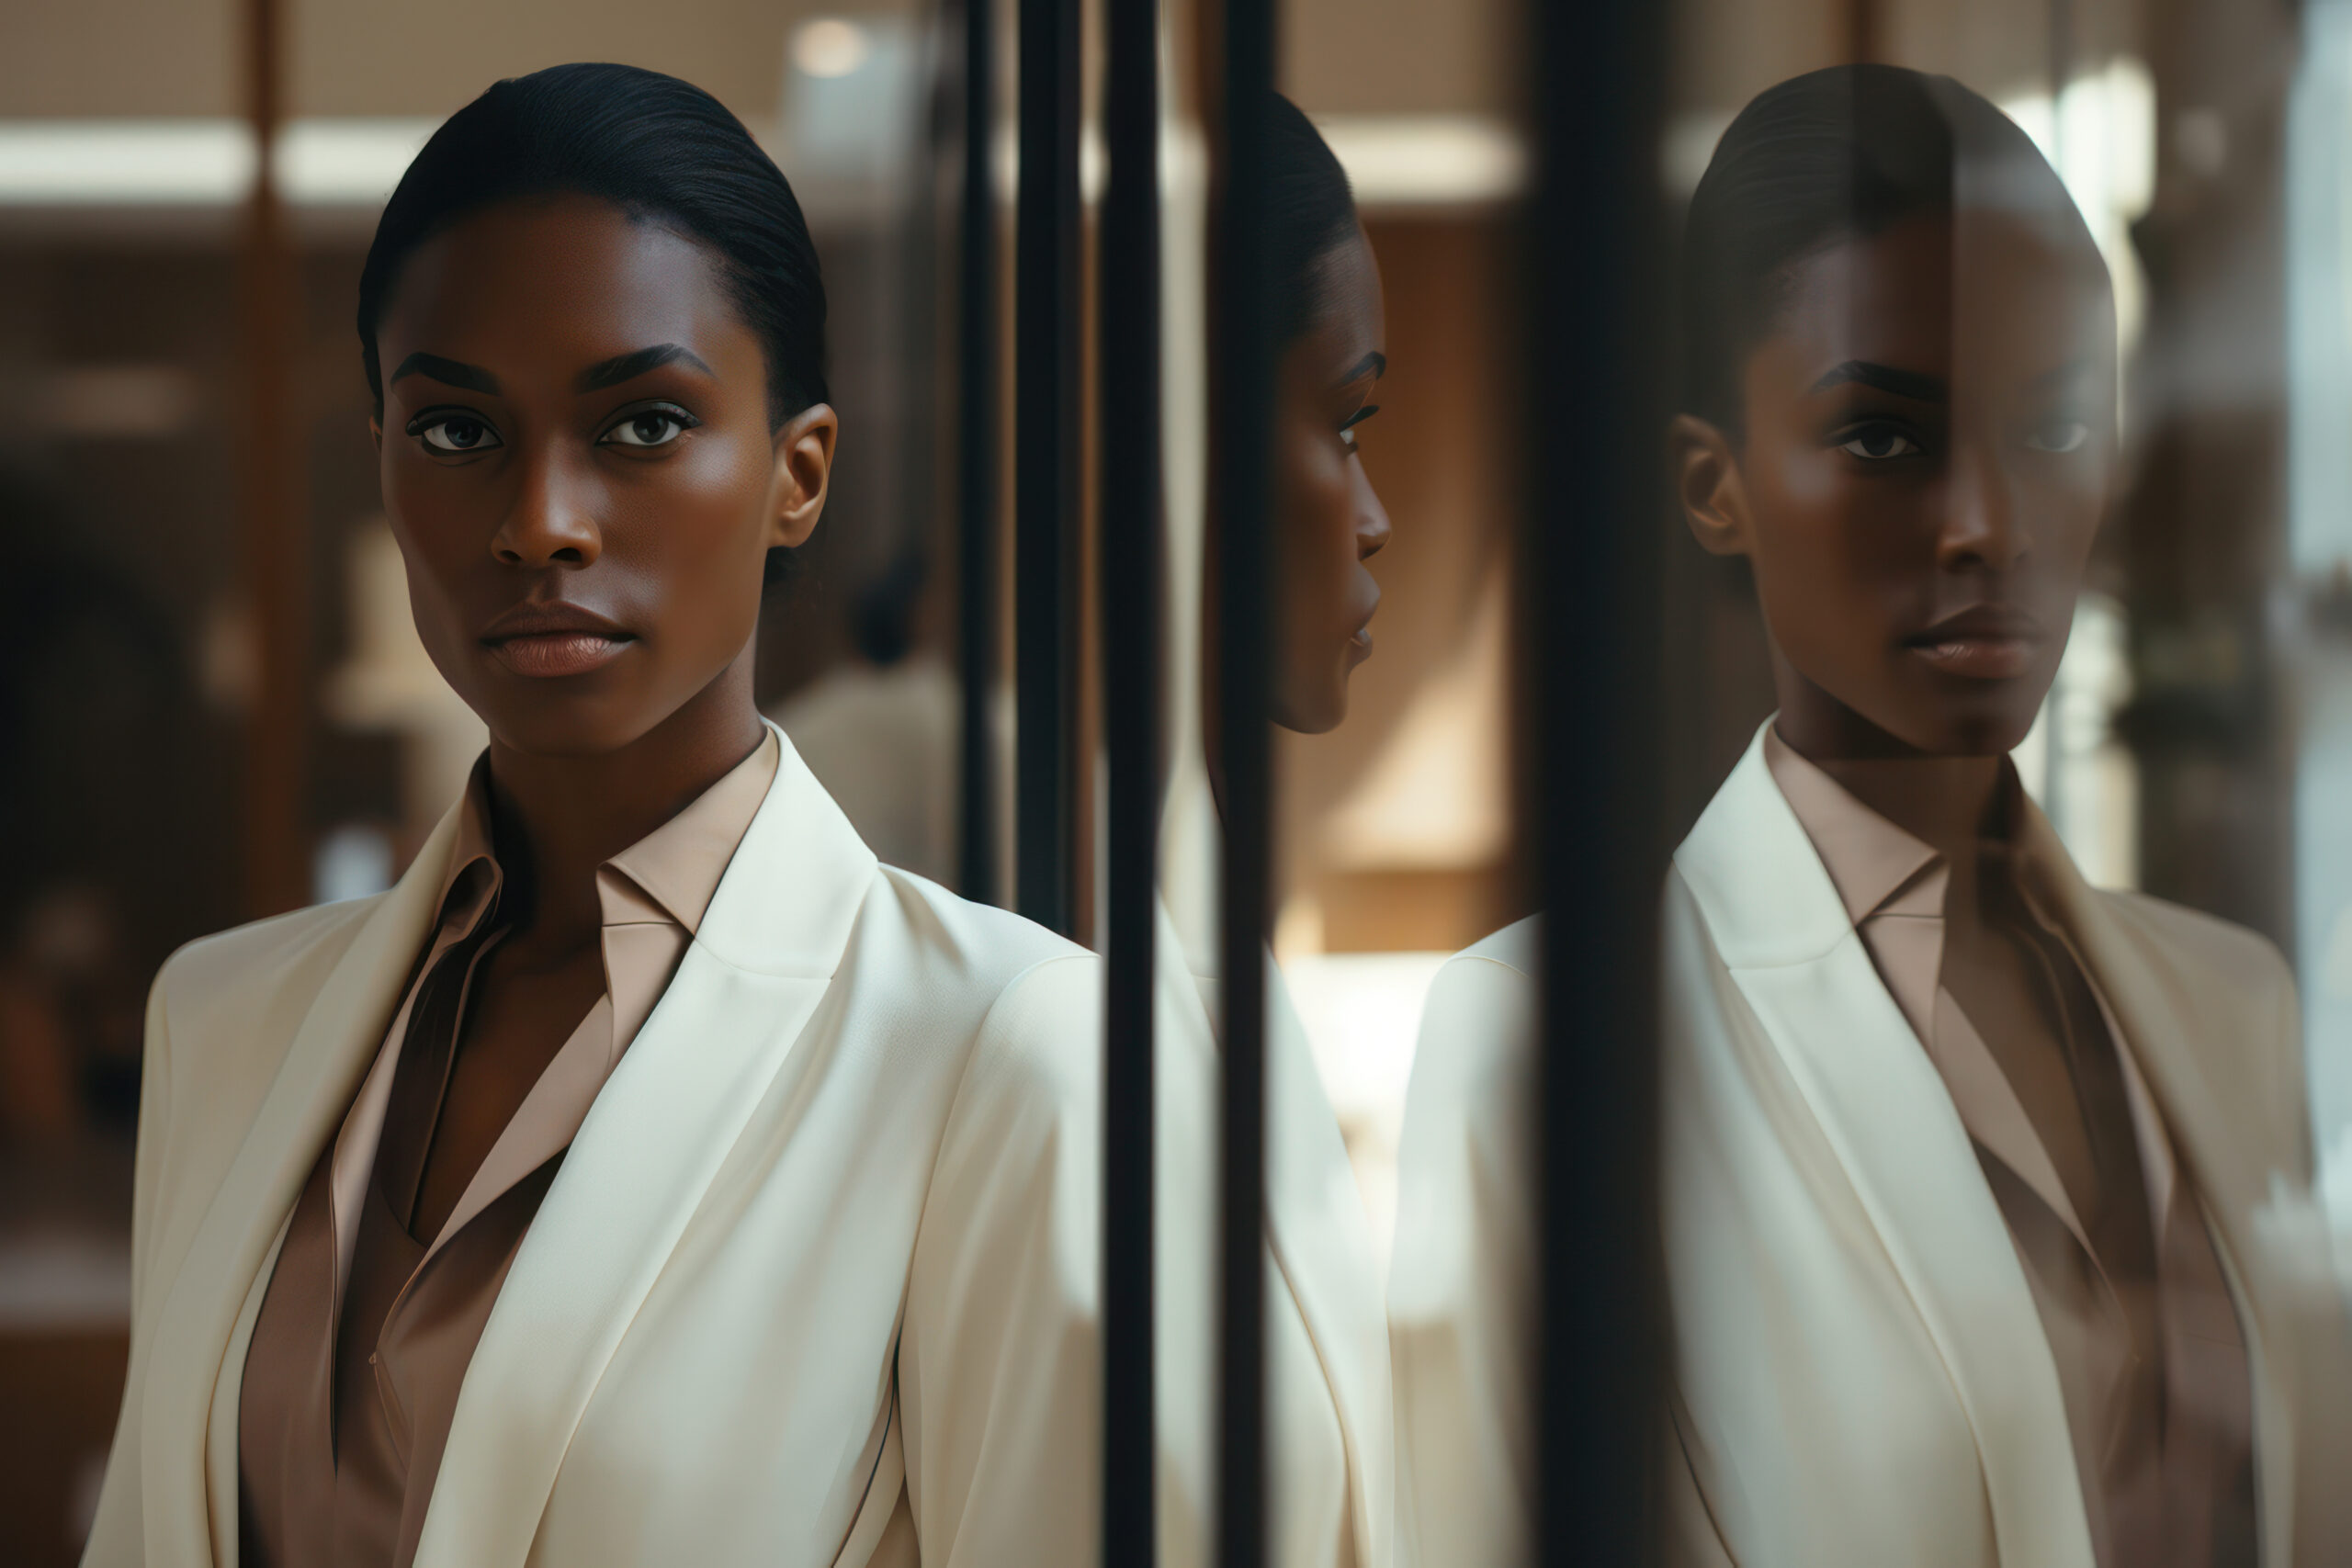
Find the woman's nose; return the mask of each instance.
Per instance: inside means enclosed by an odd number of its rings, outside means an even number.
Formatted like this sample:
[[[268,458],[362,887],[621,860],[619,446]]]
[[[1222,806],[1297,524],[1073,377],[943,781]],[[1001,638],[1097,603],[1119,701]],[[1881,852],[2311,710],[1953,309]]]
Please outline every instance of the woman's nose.
[[[2021,522],[2013,476],[1996,454],[1980,447],[1957,453],[1948,483],[1948,505],[1938,542],[1939,562],[1949,570],[1979,566],[2003,571],[2014,566],[2029,547],[2028,533]]]
[[[581,569],[594,563],[601,554],[601,532],[590,503],[595,488],[572,472],[560,453],[543,451],[526,458],[514,500],[492,541],[492,555],[503,565],[531,570],[556,565]]]
[[[1382,502],[1363,471],[1359,462],[1351,465],[1359,560],[1367,559],[1378,553],[1389,543],[1393,534],[1392,523]]]

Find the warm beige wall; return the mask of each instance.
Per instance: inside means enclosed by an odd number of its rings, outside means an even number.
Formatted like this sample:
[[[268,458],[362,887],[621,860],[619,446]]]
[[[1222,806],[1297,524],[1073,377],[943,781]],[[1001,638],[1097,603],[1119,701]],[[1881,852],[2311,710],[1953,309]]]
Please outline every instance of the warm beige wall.
[[[1727,117],[1766,86],[1846,58],[1851,13],[1860,0],[1677,0],[1672,26],[1671,71],[1674,104],[1683,110]],[[1878,55],[1889,62],[1951,74],[1998,99],[2047,87],[2051,41],[2051,0],[1876,0]],[[2086,64],[2137,48],[2143,0],[2073,0],[2075,51],[2078,63]]]
[[[497,78],[570,60],[616,59],[671,72],[704,85],[749,120],[773,118],[784,73],[785,40],[797,21],[820,14],[890,15],[917,8],[912,0],[672,0],[654,7],[637,0],[292,0],[289,113],[300,116],[437,116],[451,112]],[[222,116],[240,112],[241,0],[0,0],[0,118]]]
[[[80,116],[218,116],[237,112],[235,0],[0,0],[6,15],[0,22],[0,118]]]
[[[402,116],[445,115],[462,106],[493,80],[570,61],[615,60],[661,70],[702,85],[748,121],[773,119],[784,74],[786,39],[796,24],[815,15],[888,15],[909,7],[869,0],[670,0],[654,6],[637,0],[419,0],[390,6],[379,0],[297,0],[292,24],[295,115]]]
[[[1281,16],[1281,75],[1283,90],[1311,114],[1500,113],[1518,101],[1518,57],[1512,43],[1518,28],[1520,0],[1283,0]]]

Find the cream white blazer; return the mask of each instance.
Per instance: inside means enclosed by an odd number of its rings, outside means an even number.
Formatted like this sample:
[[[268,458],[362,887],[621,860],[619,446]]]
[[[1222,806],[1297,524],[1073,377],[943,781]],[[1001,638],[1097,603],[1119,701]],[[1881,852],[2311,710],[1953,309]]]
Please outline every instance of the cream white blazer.
[[[1764,764],[1759,735],[1677,854],[1665,888],[1662,946],[1662,1218],[1674,1357],[1666,1481],[1669,1562],[1764,1568],[2093,1568],[2092,1548],[2056,1371],[2020,1265],[1948,1091],[1877,974],[1817,855]],[[2053,910],[2090,967],[2200,1195],[2249,1345],[2262,1562],[2267,1568],[2352,1563],[2352,1340],[2315,1203],[2298,1019],[2290,976],[2274,950],[2249,931],[2146,897],[2083,885],[2039,810],[2028,811],[2037,855],[2060,871]],[[1413,1504],[1424,1562],[1506,1563],[1524,1542],[1497,1535],[1483,1511],[1524,1504],[1525,1415],[1509,1397],[1529,1377],[1532,1334],[1498,1304],[1532,1277],[1532,1189],[1499,1159],[1521,1137],[1534,1010],[1532,923],[1454,959],[1433,989],[1408,1099],[1391,1298],[1402,1495]]]
[[[593,1107],[514,1262],[466,1375],[416,1560],[420,1568],[647,1568],[651,1565],[1091,1564],[1097,1544],[1100,989],[1093,959],[1037,927],[877,863],[786,740],[778,773],[671,984]],[[122,1412],[85,1563],[107,1568],[228,1568],[236,1562],[238,1396],[248,1339],[297,1190],[356,1092],[430,921],[453,835],[453,814],[388,894],[284,916],[197,942],[167,963],[150,998],[135,1203],[132,1348]]]

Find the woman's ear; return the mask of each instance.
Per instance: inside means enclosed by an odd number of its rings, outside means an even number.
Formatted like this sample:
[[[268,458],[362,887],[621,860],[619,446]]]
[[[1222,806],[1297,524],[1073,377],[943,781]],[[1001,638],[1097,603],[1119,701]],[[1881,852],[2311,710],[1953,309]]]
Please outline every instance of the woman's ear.
[[[818,402],[788,420],[775,434],[774,485],[775,506],[770,546],[796,547],[806,543],[819,522],[826,500],[838,434],[838,417],[830,405]]]
[[[1668,440],[1676,496],[1695,539],[1709,554],[1746,555],[1750,553],[1749,519],[1738,467],[1729,440],[1717,425],[1689,414],[1678,414],[1669,424]]]

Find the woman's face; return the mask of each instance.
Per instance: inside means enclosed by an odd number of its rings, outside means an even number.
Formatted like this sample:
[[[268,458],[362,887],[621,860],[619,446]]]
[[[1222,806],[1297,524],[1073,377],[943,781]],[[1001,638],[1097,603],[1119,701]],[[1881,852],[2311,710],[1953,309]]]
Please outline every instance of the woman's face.
[[[821,512],[836,424],[822,404],[772,430],[763,344],[732,309],[716,263],[700,244],[589,197],[565,197],[494,207],[455,224],[410,255],[379,327],[384,410],[376,429],[385,505],[406,563],[415,625],[435,665],[503,745],[533,754],[592,755],[628,746],[731,678],[748,704],[750,662],[767,550],[805,541]]]
[[[1826,251],[1797,265],[1781,319],[1744,368],[1745,433],[1736,446],[1702,421],[1676,422],[1679,491],[1694,532],[1709,549],[1750,558],[1774,650],[1783,733],[1801,750],[1822,754],[1999,754],[2023,739],[2054,677],[2092,542],[2109,499],[2116,425],[2113,312],[2105,270],[2077,227],[1966,209],[1957,219],[1919,219]]]
[[[1321,261],[1324,304],[1306,331],[1285,349],[1277,367],[1273,515],[1277,545],[1276,683],[1272,694],[1274,721],[1291,730],[1317,734],[1334,728],[1347,714],[1349,674],[1372,650],[1370,621],[1379,603],[1380,590],[1363,563],[1389,541],[1391,524],[1365,477],[1356,446],[1356,427],[1377,410],[1369,400],[1385,367],[1384,310],[1379,275],[1368,243],[1360,231]]]

